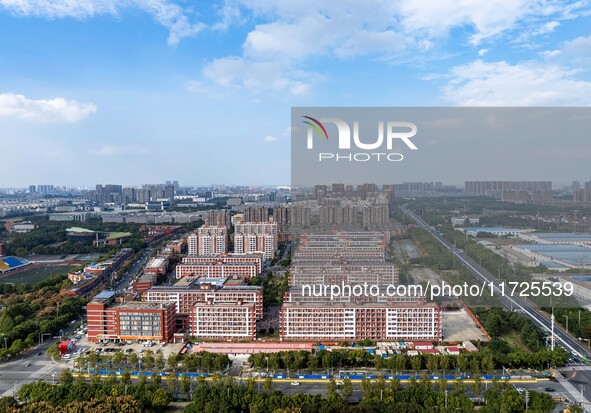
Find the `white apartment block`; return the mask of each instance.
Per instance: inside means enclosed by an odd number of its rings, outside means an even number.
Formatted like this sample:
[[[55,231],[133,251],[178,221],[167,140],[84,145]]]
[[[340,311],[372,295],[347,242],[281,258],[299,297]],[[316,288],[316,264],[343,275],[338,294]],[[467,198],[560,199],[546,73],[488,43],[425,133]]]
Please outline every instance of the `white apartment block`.
[[[258,252],[263,252],[266,259],[272,259],[278,247],[278,224],[275,222],[242,222],[235,225],[234,246],[234,252],[240,254]]]
[[[196,303],[193,307],[191,314],[190,335],[197,338],[230,340],[234,339],[241,340],[245,339],[254,340],[256,332],[255,307],[253,303],[243,303],[240,301],[232,303]]]
[[[228,252],[228,237],[227,228],[224,226],[211,226],[205,225],[197,229],[198,244],[197,255],[223,254]]]
[[[198,255],[198,238],[197,234],[192,234],[187,237],[188,250],[188,255]]]

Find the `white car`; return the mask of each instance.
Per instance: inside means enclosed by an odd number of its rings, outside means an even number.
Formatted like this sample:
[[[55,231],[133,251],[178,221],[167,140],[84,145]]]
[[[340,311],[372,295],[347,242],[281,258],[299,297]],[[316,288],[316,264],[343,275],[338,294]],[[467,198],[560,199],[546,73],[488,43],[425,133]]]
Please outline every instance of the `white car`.
[[[301,384],[297,381],[293,381],[292,383],[291,381],[291,386],[298,386]]]
[[[337,386],[341,386],[344,385],[343,381],[337,381],[336,384]]]

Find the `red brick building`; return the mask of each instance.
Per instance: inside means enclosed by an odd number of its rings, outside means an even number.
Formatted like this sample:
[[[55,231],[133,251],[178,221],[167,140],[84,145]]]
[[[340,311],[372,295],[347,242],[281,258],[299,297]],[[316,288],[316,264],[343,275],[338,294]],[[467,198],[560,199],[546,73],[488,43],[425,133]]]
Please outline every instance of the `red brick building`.
[[[106,291],[96,296],[94,300],[87,305],[88,342],[111,341],[134,340],[146,341],[151,340],[167,342],[172,341],[176,326],[176,312],[174,303],[123,302],[117,303],[114,292]]]

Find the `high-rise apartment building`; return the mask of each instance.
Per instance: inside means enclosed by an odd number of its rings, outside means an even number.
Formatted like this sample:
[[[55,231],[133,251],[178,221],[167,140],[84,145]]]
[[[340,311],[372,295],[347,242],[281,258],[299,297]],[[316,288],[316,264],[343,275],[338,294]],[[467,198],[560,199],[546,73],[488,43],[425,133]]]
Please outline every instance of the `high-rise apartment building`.
[[[246,207],[243,212],[243,218],[244,222],[265,222],[269,221],[269,209],[266,207]]]
[[[226,226],[214,226],[204,225],[197,229],[197,255],[223,254],[228,252],[228,234]]]
[[[205,225],[212,226],[224,226],[229,228],[231,223],[230,211],[226,209],[220,210],[210,210],[206,212],[205,217]]]
[[[243,222],[235,224],[234,245],[234,249],[235,253],[250,253],[259,251],[264,253],[266,259],[272,259],[278,247],[278,224],[275,222]]]

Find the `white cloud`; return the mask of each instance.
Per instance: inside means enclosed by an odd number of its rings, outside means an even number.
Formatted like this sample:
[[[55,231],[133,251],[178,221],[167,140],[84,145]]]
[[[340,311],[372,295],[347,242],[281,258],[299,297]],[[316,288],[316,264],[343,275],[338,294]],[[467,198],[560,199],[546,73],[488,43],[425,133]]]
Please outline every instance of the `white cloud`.
[[[30,99],[22,95],[9,93],[0,94],[0,116],[13,117],[26,120],[30,120],[46,122],[77,122],[96,112],[97,108],[94,104],[90,103],[81,104],[74,100],[69,101],[63,98],[43,99],[38,100]]]
[[[586,37],[582,36],[569,41],[565,42],[560,53],[562,58],[563,58],[572,65],[577,65],[584,67],[591,63],[591,36]]]
[[[488,49],[481,49],[478,51],[478,55],[480,56],[483,56],[488,53]]]
[[[267,143],[275,142],[279,140],[278,138],[270,135],[268,135],[262,140]]]
[[[522,33],[549,33],[557,27],[562,19],[572,18],[582,14],[587,5],[579,0],[446,0],[430,1],[408,0],[367,0],[362,2],[355,0],[226,0],[219,13],[221,21],[213,27],[226,28],[233,22],[256,22],[255,26],[248,32],[242,46],[242,54],[222,57],[208,63],[202,72],[206,78],[224,87],[242,87],[258,93],[270,90],[299,94],[307,94],[314,82],[295,75],[294,68],[301,67],[311,59],[319,57],[331,59],[346,59],[354,57],[376,57],[390,64],[397,64],[411,54],[414,61],[427,59],[425,51],[437,55],[437,43],[446,40],[454,29],[463,34],[472,44],[477,45],[485,41],[492,42],[502,35],[518,40]],[[248,69],[259,68],[273,72],[266,83]],[[482,47],[478,55],[483,56],[488,50]]]
[[[149,153],[149,151],[147,148],[140,145],[104,145],[94,150],[90,151],[91,154],[102,156],[107,156],[130,155],[145,155]]]
[[[85,19],[100,15],[117,15],[126,8],[135,8],[150,14],[155,21],[169,30],[169,35],[167,40],[170,45],[177,45],[182,38],[193,36],[206,28],[205,24],[201,22],[191,23],[187,12],[180,6],[171,1],[163,0],[73,0],[0,0],[0,8],[4,8],[14,14],[22,16],[32,16],[53,19],[69,17],[79,19]]]
[[[247,90],[254,93],[265,92],[285,92],[292,95],[301,95],[309,93],[311,86],[309,79],[319,79],[315,74],[300,71],[290,68],[286,63],[269,61],[254,61],[234,56],[214,60],[205,66],[202,72],[205,78],[215,82],[221,86]]]
[[[574,78],[576,71],[567,69],[557,65],[550,65],[537,62],[528,62],[520,64],[512,65],[504,61],[488,63],[478,60],[471,63],[453,68],[452,73],[452,78],[443,89],[444,98],[460,106],[550,106],[591,105],[591,82],[581,81]]]
[[[188,91],[195,93],[202,93],[207,91],[207,87],[202,82],[194,80],[192,80],[187,82],[186,86]]]

